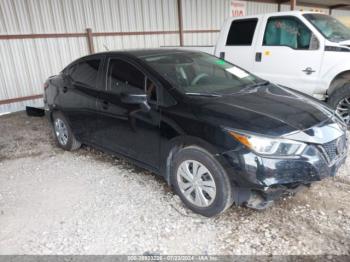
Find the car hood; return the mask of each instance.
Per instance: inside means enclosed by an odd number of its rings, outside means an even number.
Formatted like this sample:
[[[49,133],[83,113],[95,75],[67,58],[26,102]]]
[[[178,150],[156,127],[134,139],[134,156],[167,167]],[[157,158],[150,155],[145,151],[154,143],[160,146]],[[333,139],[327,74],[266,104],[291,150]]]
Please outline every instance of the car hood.
[[[268,85],[255,88],[251,88],[232,95],[226,95],[217,98],[197,99],[197,106],[193,106],[194,114],[203,121],[207,121],[212,124],[219,125],[228,128],[238,129],[261,134],[275,136],[281,136],[292,132],[304,130],[327,121],[333,116],[333,112],[320,103],[304,96],[289,90],[269,83]]]

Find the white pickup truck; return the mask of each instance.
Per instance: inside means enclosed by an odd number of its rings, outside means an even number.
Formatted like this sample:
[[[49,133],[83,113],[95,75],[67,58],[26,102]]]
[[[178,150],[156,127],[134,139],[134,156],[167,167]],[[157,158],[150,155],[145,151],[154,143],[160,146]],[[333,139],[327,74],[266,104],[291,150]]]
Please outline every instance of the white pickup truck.
[[[197,48],[193,47],[189,48],[208,52],[235,64],[266,80],[298,90],[321,100],[327,101],[345,121],[349,122],[350,116],[350,29],[331,16],[314,12],[290,11],[243,17],[236,17],[227,19],[221,30],[216,46],[210,49]]]

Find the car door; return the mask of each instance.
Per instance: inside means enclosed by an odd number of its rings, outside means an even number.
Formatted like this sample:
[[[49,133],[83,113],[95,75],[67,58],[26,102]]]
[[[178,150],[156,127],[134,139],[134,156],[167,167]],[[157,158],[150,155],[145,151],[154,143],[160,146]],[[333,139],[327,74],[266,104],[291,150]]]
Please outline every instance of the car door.
[[[95,142],[110,150],[120,153],[137,160],[155,169],[159,168],[159,136],[160,132],[159,127],[160,119],[160,115],[157,103],[157,91],[158,87],[155,81],[144,71],[140,67],[126,59],[118,57],[110,57],[106,65],[106,77],[104,81],[106,86],[105,91],[101,93],[98,101],[99,119],[99,130],[95,137]],[[150,110],[146,111],[137,104],[129,104],[122,101],[121,96],[126,93],[145,94],[147,91]]]
[[[271,81],[297,90],[312,95],[317,86],[321,84],[321,79],[319,79],[320,70],[323,57],[323,49],[322,44],[311,30],[299,18],[292,16],[274,16],[265,18],[266,25],[259,38],[256,48],[256,58],[254,62],[253,72],[263,78]]]
[[[222,41],[218,41],[219,45],[217,48],[218,53],[216,55],[249,71],[252,71],[253,64],[254,58],[254,48],[253,44],[255,40],[257,34],[255,32],[257,27],[258,21],[258,17],[251,17],[253,18],[236,19],[232,21],[230,27],[226,28],[226,33],[223,33],[223,35],[227,36],[227,39],[222,39]]]
[[[89,141],[91,138],[94,131],[94,125],[93,121],[96,117],[96,106],[97,98],[100,88],[97,84],[100,69],[102,61],[102,57],[94,57],[96,58],[83,59],[66,69],[64,73],[64,85],[59,88],[60,97],[59,98],[60,102],[59,103],[62,111],[67,118],[74,133],[77,138],[82,141]]]

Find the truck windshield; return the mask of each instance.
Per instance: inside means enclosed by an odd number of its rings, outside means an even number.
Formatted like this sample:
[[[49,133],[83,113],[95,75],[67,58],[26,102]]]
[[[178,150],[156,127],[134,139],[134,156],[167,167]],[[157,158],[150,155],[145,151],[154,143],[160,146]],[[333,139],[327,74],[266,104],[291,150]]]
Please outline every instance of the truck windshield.
[[[316,27],[316,29],[322,33],[324,37],[333,42],[339,42],[347,40],[350,40],[350,28],[347,27],[336,19],[335,18],[328,15],[320,14],[304,14],[304,17]]]
[[[181,92],[190,95],[201,95],[210,97],[216,95],[229,94],[238,92],[248,85],[253,85],[263,81],[262,80],[250,74],[246,71],[236,66],[216,57],[200,52],[177,52],[163,54],[151,55],[140,57],[143,60],[163,76],[174,86]]]

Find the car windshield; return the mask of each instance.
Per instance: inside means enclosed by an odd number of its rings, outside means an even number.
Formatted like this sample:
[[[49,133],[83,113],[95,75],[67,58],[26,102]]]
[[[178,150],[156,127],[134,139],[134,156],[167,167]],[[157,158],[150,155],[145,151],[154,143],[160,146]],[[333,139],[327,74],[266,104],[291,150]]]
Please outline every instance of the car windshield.
[[[219,58],[204,53],[196,52],[174,52],[174,53],[151,55],[140,57],[158,72],[162,75],[176,88],[181,92],[190,95],[216,95],[229,94],[238,92],[249,85],[255,85],[262,81],[262,80],[250,74],[244,70]]]
[[[333,17],[327,15],[321,14],[304,14],[304,17],[314,25],[318,31],[320,31],[323,35],[325,37],[329,40],[333,42],[339,42],[347,40],[350,40],[350,28],[347,27],[339,21]]]

